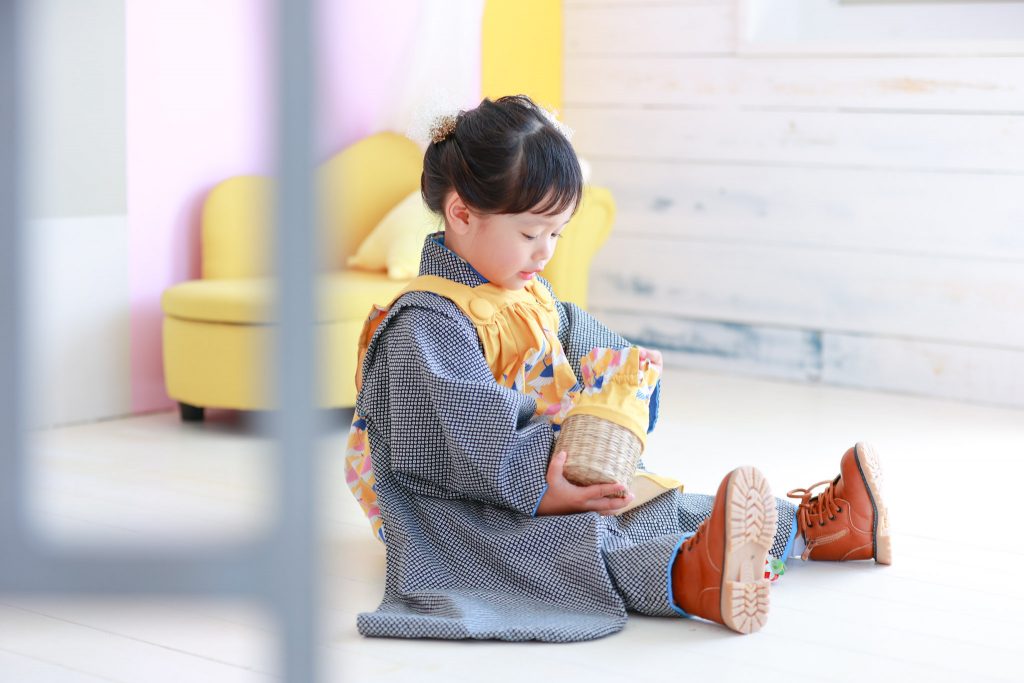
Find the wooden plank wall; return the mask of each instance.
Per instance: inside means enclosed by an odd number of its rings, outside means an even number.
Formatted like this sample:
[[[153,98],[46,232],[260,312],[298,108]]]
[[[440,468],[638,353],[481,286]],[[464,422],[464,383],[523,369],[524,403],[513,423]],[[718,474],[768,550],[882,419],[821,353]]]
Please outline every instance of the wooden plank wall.
[[[593,182],[612,189],[620,210],[611,239],[594,262],[590,297],[594,314],[635,341],[664,350],[668,364],[1024,407],[1024,53],[982,57],[972,53],[895,56],[880,54],[753,54],[737,50],[738,9],[732,0],[645,2],[638,0],[568,0],[565,7],[565,121],[576,130],[575,145],[593,167]]]

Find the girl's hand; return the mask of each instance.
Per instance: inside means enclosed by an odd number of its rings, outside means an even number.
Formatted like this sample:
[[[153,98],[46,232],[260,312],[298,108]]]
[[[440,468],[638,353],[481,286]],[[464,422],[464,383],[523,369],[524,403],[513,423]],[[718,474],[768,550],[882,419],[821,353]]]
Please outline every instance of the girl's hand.
[[[548,489],[541,500],[536,515],[547,515],[570,514],[581,512],[596,511],[603,515],[615,514],[616,510],[625,506],[635,498],[627,487],[620,484],[597,484],[586,486],[577,486],[564,478],[563,469],[567,453],[561,450],[551,458],[547,472]],[[624,498],[606,497],[624,491],[628,492]]]
[[[638,347],[639,351],[639,357],[640,361],[648,360],[652,366],[656,366],[660,372],[663,368],[663,359],[660,351]]]

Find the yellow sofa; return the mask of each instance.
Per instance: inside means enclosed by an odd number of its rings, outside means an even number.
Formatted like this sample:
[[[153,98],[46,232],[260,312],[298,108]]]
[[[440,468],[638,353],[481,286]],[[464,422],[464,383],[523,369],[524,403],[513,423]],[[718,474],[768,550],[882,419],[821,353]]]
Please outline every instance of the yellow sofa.
[[[202,420],[206,407],[252,410],[272,409],[272,388],[268,384],[273,334],[270,215],[271,180],[261,176],[239,176],[223,181],[211,190],[202,209],[202,278],[178,284],[167,289],[162,296],[164,373],[168,395],[179,403],[182,420]],[[354,377],[358,334],[372,304],[387,304],[407,282],[389,279],[384,272],[365,272],[345,268],[346,259],[393,206],[419,187],[423,153],[411,140],[393,133],[380,133],[362,140],[335,155],[318,169],[323,221],[324,272],[318,275],[319,404],[325,407],[351,407],[355,401]],[[610,193],[605,188],[587,187],[581,207],[564,232],[558,251],[542,274],[550,280],[559,298],[585,306],[590,262],[610,232],[616,207]]]

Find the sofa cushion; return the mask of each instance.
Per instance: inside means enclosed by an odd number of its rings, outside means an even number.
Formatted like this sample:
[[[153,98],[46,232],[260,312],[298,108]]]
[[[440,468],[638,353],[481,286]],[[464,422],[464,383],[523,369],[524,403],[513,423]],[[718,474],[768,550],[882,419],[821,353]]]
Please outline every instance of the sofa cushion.
[[[426,236],[443,228],[442,218],[425,207],[420,191],[418,189],[408,195],[385,215],[347,261],[347,266],[372,271],[386,271],[389,278],[399,280],[409,280],[418,274],[420,257]]]
[[[320,211],[327,235],[333,243],[329,248],[325,266],[328,271],[344,271],[346,257],[351,255],[383,217],[409,193],[419,188],[423,161],[423,151],[412,141],[397,133],[382,132],[363,139],[349,146],[321,165],[318,172]]]
[[[162,298],[162,308],[166,315],[183,319],[236,324],[270,324],[274,322],[272,307],[273,281],[269,278],[246,278],[242,279],[216,279],[194,280],[178,284],[166,290]],[[317,320],[321,322],[360,320],[366,316],[374,304],[386,305],[408,283],[387,278],[383,273],[369,273],[349,270],[318,277],[320,302]]]

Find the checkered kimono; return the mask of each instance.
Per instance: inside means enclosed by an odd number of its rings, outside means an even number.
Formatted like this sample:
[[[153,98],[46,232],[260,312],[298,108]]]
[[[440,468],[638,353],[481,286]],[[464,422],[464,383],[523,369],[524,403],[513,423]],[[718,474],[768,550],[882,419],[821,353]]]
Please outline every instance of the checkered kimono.
[[[685,533],[693,531],[710,513],[713,497],[672,490],[617,517],[590,512],[555,516],[535,516],[546,487],[546,471],[554,433],[548,421],[535,415],[535,400],[498,384],[486,362],[473,324],[451,301],[430,293],[412,292],[397,300],[370,342],[363,366],[363,384],[355,410],[365,418],[386,542],[385,596],[377,611],[358,615],[358,631],[365,636],[418,638],[580,641],[615,633],[624,627],[628,609],[650,615],[679,615],[670,598],[670,565]],[[578,377],[580,358],[594,347],[623,347],[629,343],[573,304],[559,302],[559,338]],[[425,244],[419,271],[477,287],[486,280],[433,236]],[[795,530],[793,508],[787,501],[778,501],[780,523],[772,554],[781,557]]]

